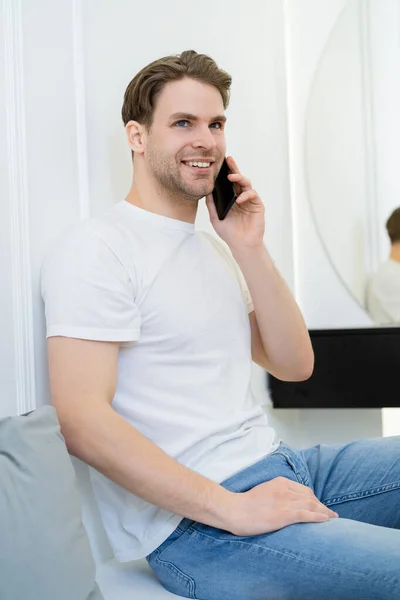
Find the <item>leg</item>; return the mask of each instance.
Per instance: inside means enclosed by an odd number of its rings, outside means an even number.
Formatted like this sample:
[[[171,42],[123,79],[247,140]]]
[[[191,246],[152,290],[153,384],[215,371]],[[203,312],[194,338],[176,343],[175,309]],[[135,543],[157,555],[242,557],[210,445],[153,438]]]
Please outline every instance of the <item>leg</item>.
[[[175,594],[201,600],[344,600],[392,600],[400,596],[400,531],[340,518],[317,524],[296,524],[273,533],[251,537],[241,537],[198,523],[184,519],[171,537],[148,557],[149,563],[164,586]],[[307,466],[299,454],[282,445],[279,450],[223,483],[226,488],[237,492],[244,491],[279,475],[304,483],[309,476]]]
[[[300,452],[307,464],[311,478],[310,485],[319,499],[343,517],[381,526],[400,529],[400,436],[358,441],[341,446],[317,446]]]

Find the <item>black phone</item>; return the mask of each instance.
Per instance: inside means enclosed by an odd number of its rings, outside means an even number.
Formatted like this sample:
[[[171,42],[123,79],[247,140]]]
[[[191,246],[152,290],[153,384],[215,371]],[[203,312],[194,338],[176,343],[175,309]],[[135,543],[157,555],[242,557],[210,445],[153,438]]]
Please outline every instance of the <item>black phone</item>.
[[[237,197],[234,185],[227,177],[231,172],[225,159],[225,157],[215,182],[215,186],[212,193],[218,216],[220,220],[224,219],[234,204]]]

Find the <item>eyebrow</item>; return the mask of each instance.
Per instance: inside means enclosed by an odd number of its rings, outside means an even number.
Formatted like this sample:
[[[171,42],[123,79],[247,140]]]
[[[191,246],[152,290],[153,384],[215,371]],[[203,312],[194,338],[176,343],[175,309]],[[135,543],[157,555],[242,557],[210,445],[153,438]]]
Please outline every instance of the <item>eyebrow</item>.
[[[179,112],[172,115],[171,115],[170,119],[174,121],[177,120],[185,120],[198,121],[199,117],[190,113]],[[210,122],[214,122],[219,121],[224,123],[228,120],[227,119],[225,115],[220,115],[211,119]]]

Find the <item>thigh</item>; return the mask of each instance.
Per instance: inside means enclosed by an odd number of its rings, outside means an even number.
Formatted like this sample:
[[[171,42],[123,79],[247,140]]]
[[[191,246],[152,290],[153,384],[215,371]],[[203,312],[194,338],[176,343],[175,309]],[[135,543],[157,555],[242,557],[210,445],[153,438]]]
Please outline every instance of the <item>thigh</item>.
[[[400,529],[400,436],[356,441],[342,446],[330,446],[320,445],[299,452],[306,462],[310,475],[310,484],[318,498],[325,504],[331,507],[343,517],[381,526]]]
[[[274,533],[247,538],[242,538],[199,524],[194,524],[181,534],[177,540],[155,558],[155,572],[170,591],[191,598],[206,600],[322,600],[392,600],[400,597],[400,531],[371,525],[345,519],[333,519],[326,523],[292,525]]]
[[[207,600],[314,600],[348,600],[355,598],[366,600],[392,600],[400,595],[399,565],[400,561],[400,531],[345,519],[333,519],[327,522],[315,524],[295,524],[273,533],[250,537],[241,537],[195,522],[184,519],[171,537],[148,557],[149,563],[164,586],[170,591],[183,597]],[[303,460],[297,454],[285,448],[221,484],[232,491],[241,492],[279,475],[304,483],[307,469]]]

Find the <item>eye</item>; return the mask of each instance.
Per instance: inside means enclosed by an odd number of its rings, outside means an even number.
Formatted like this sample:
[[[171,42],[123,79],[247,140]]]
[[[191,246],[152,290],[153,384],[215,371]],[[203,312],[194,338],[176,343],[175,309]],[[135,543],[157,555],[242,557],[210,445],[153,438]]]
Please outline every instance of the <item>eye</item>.
[[[210,125],[210,127],[214,128],[223,129],[223,124],[220,122],[215,122]],[[218,127],[213,127],[216,126]]]
[[[183,128],[185,127],[180,124],[189,124],[189,121],[185,120],[181,120],[177,121],[174,125],[179,127],[183,127]]]

